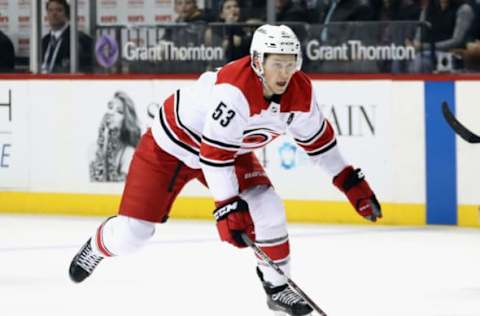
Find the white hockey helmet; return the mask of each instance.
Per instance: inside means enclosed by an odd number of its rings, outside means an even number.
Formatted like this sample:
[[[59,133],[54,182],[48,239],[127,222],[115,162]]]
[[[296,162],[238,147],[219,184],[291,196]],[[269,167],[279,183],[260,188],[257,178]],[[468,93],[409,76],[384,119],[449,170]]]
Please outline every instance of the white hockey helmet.
[[[297,37],[290,27],[283,25],[278,26],[266,24],[256,29],[253,36],[250,48],[250,54],[252,61],[252,67],[258,76],[262,77],[264,72],[263,67],[263,63],[265,54],[296,54],[296,67],[297,71],[301,69],[302,63],[302,56],[300,43]],[[254,64],[254,59],[258,60],[258,66]]]

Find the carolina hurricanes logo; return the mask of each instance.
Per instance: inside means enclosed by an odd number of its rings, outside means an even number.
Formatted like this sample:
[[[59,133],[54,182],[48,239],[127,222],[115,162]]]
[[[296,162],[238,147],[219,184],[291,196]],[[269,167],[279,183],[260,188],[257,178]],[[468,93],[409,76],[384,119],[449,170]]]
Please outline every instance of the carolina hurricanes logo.
[[[245,131],[242,144],[242,147],[248,149],[255,149],[263,147],[280,135],[278,132],[272,130],[266,129],[256,129],[254,130]]]
[[[267,136],[263,134],[252,134],[245,137],[243,138],[243,142],[246,143],[250,144],[259,143],[263,143],[268,140],[268,136]]]

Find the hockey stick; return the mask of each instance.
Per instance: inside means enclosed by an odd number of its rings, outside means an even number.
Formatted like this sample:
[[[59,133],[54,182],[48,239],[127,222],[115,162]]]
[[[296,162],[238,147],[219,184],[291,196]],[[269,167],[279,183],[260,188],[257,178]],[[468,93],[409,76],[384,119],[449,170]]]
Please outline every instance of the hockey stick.
[[[285,277],[289,286],[309,304],[311,308],[318,312],[322,316],[328,316],[304,291],[300,289],[300,287],[296,285],[296,283],[288,277],[285,273],[275,262],[271,260],[265,252],[257,246],[254,243],[245,233],[242,233],[241,236],[244,242],[251,248],[252,248],[256,255],[260,257],[261,259],[278,273],[284,277]]]
[[[454,115],[450,110],[447,102],[444,101],[442,104],[442,111],[445,118],[447,122],[458,135],[466,141],[470,143],[480,143],[480,137],[469,130],[456,119]]]

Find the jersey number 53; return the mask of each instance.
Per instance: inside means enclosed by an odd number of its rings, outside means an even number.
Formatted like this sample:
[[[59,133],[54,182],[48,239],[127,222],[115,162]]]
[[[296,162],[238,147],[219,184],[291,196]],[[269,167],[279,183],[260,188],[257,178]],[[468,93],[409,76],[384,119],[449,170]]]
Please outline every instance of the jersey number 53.
[[[219,121],[220,125],[224,127],[228,126],[230,122],[234,117],[236,114],[234,110],[228,109],[226,105],[222,102],[220,102],[220,103],[216,108],[212,115],[212,118]]]

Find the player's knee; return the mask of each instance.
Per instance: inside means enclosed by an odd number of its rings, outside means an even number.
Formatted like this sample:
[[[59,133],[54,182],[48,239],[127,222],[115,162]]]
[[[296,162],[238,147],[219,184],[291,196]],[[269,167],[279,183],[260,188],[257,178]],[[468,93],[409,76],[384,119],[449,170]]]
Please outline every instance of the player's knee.
[[[119,224],[119,229],[120,235],[122,235],[129,239],[138,241],[139,242],[146,241],[154,235],[155,231],[155,224],[152,222],[142,220],[131,217],[123,216],[118,216]]]
[[[125,216],[120,215],[110,219],[103,225],[103,229],[101,230],[102,238],[98,239],[103,244],[98,246],[101,248],[106,248],[111,255],[122,255],[131,253],[137,251],[143,247],[150,238],[154,235],[155,229],[155,225],[154,223]]]
[[[269,226],[274,227],[280,227],[283,229],[286,225],[285,207],[283,202],[280,197],[273,189],[274,188],[269,187],[265,194],[263,198],[271,202],[266,202],[271,205],[272,209],[273,207],[276,211],[277,209],[276,216],[272,217],[269,222]]]
[[[243,193],[242,194],[249,204],[251,214],[254,221],[257,238],[267,238],[265,239],[278,238],[287,235],[285,211],[283,202],[277,193],[269,186],[258,186]]]

